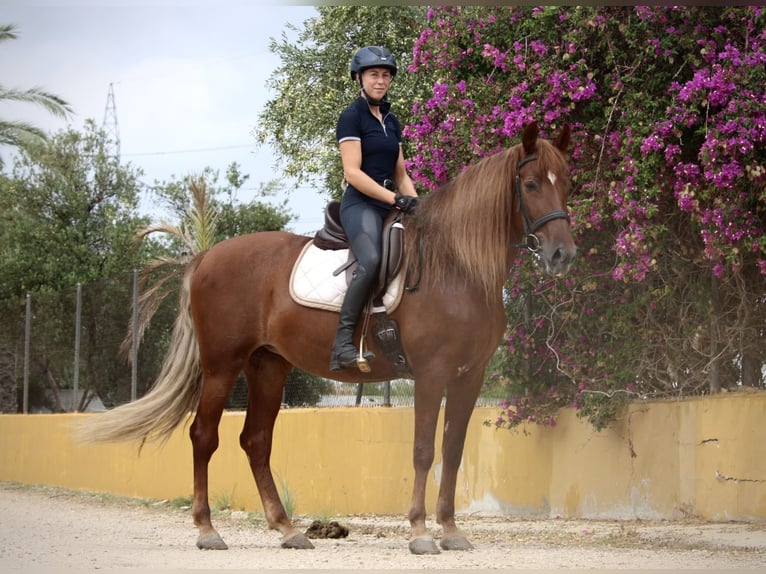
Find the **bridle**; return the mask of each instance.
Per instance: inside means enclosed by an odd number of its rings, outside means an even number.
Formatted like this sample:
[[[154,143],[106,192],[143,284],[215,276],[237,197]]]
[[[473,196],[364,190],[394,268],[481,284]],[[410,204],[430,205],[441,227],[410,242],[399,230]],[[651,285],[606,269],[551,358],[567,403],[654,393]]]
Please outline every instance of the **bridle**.
[[[542,216],[533,221],[530,221],[523,199],[520,170],[525,164],[538,160],[537,156],[533,155],[520,160],[516,167],[515,190],[518,200],[518,209],[521,215],[524,231],[524,243],[514,245],[514,247],[525,248],[534,253],[540,250],[541,245],[541,241],[536,234],[538,230],[551,221],[558,219],[565,219],[569,224],[570,220],[569,214],[562,210],[556,210]]]

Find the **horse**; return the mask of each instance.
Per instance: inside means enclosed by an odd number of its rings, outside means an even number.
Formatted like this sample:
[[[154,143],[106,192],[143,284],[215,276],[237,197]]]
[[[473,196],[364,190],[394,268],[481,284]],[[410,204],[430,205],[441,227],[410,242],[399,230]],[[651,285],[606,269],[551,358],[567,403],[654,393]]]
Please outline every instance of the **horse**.
[[[444,550],[468,550],[474,547],[455,523],[455,487],[468,423],[481,388],[487,363],[499,345],[507,322],[501,292],[520,248],[534,252],[547,274],[562,276],[570,269],[576,253],[566,203],[571,185],[566,151],[572,134],[567,124],[554,142],[540,137],[536,121],[524,128],[520,143],[476,161],[440,188],[421,198],[414,214],[405,216],[403,272],[410,283],[391,317],[399,323],[401,343],[409,361],[414,381],[413,489],[408,517],[411,526],[409,548],[413,554],[435,554],[441,552],[427,528],[425,500],[427,476],[434,460],[436,426],[445,392],[442,467],[435,517],[442,530],[439,547]],[[193,520],[198,529],[197,547],[204,549],[228,548],[212,523],[208,495],[208,464],[219,444],[218,427],[229,393],[243,370],[248,385],[248,404],[239,446],[246,452],[269,528],[280,531],[282,548],[310,549],[314,546],[291,522],[280,499],[270,465],[273,429],[280,408],[285,380],[293,367],[340,382],[369,383],[398,378],[389,362],[378,357],[367,374],[356,369],[330,373],[330,352],[338,320],[336,312],[297,305],[287,291],[294,262],[311,237],[270,230],[227,239],[196,255],[185,268],[178,313],[166,359],[154,384],[144,397],[88,419],[82,437],[93,441],[162,440],[193,413],[189,433],[193,448]],[[381,358],[374,339],[366,345]]]

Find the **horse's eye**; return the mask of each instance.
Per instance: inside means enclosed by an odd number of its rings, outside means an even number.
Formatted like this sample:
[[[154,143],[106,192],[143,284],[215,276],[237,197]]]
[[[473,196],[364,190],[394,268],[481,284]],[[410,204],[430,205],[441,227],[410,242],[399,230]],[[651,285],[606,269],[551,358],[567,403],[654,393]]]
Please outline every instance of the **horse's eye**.
[[[524,187],[527,192],[532,192],[537,191],[539,187],[537,181],[533,179],[529,179],[524,181]]]

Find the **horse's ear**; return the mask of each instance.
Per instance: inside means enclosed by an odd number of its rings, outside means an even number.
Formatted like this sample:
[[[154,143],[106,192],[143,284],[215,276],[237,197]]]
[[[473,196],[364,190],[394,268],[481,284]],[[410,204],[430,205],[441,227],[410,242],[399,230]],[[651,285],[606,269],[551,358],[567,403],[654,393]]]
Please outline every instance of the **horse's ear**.
[[[522,134],[522,143],[525,154],[530,155],[534,153],[536,149],[536,144],[539,133],[539,128],[537,122],[535,121],[526,126]]]
[[[566,153],[570,143],[571,133],[571,128],[569,124],[565,124],[554,145],[558,149],[563,153]]]

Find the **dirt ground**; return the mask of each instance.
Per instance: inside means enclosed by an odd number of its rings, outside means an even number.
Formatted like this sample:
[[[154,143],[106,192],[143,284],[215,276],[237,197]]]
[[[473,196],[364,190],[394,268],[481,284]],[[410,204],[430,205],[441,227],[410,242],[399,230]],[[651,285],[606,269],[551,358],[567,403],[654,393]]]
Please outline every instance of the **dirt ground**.
[[[37,571],[145,569],[261,570],[284,569],[335,570],[394,570],[579,569],[766,570],[766,523],[708,523],[700,521],[667,522],[637,521],[534,520],[481,516],[460,516],[460,523],[476,548],[467,552],[446,552],[429,556],[412,556],[408,550],[408,524],[404,516],[297,517],[296,522],[303,531],[316,519],[336,520],[350,530],[346,539],[314,539],[315,550],[281,550],[278,532],[269,531],[259,514],[225,510],[216,512],[214,522],[230,549],[225,551],[200,551],[195,547],[196,531],[187,506],[170,501],[149,501],[0,482],[0,571]]]

